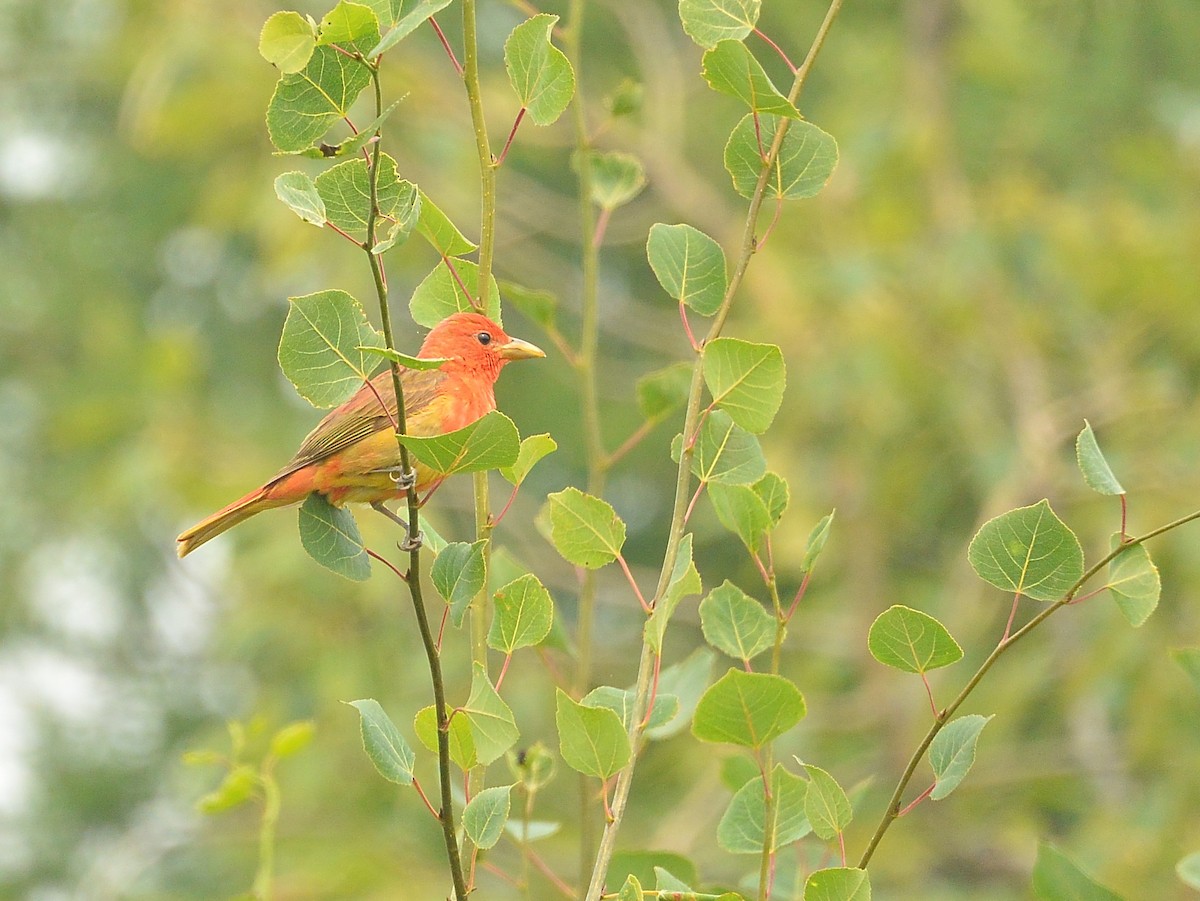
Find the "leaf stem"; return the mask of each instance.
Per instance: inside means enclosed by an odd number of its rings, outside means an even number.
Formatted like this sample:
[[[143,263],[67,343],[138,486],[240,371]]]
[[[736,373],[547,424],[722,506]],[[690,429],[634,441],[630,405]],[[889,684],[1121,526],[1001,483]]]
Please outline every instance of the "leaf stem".
[[[755,228],[769,177],[788,127],[788,120],[784,119],[780,123],[756,185],[747,213],[739,256],[731,274],[723,300],[706,337],[696,350],[683,431],[684,436],[697,434],[701,413],[703,350],[705,345],[721,333],[736,294],[755,249]],[[644,729],[642,725],[650,690],[655,654],[649,643],[643,641],[636,684],[629,736],[634,752],[628,764],[617,774],[611,807],[611,817],[603,832],[584,901],[598,901],[602,894],[606,876],[626,807],[636,765],[637,753]],[[672,516],[662,567],[651,607],[664,595],[674,568],[684,530],[684,517],[689,499],[694,445],[685,440],[678,465]],[[788,96],[789,102],[795,103],[811,68],[842,5],[843,0],[831,0],[829,8],[803,64],[797,72]]]
[[[263,811],[260,823],[259,844],[259,861],[252,889],[252,893],[256,901],[270,901],[274,868],[274,843],[281,802],[279,787],[268,764],[266,762],[259,774],[259,780],[264,796]]]
[[[438,756],[441,803],[440,820],[457,901],[467,901],[467,888],[458,847],[451,788],[448,718],[440,654],[432,633],[422,594],[420,541],[410,541],[409,566],[406,580],[430,670],[438,729]],[[380,255],[371,252],[379,219],[378,180],[381,140],[373,145],[369,179],[370,205],[367,221],[365,247],[376,290],[386,348],[396,350],[388,303],[386,279]],[[398,363],[390,361],[390,370],[397,407],[395,419],[397,442],[403,474],[412,471],[408,451],[401,439],[406,432],[406,415],[404,397]],[[413,538],[419,535],[419,499],[414,479],[406,494],[409,534]],[[370,70],[374,87],[377,118],[382,114],[382,92],[377,65]]]
[[[1081,588],[1128,547],[1142,543],[1200,518],[1200,509],[1137,537],[1130,538],[1109,552],[1083,574],[1061,598],[1048,606],[996,647],[989,655],[951,703],[938,714],[923,739],[910,757],[875,831],[858,863],[858,868],[866,868],[880,842],[892,823],[902,814],[901,799],[918,765],[933,741],[955,712],[965,701],[996,662],[1013,644],[1036,628],[1058,610],[1071,604]]]

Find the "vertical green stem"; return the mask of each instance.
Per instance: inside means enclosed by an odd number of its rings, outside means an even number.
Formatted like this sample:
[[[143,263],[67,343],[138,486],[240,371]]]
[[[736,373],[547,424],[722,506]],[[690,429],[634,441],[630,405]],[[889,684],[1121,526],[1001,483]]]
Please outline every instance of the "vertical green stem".
[[[685,438],[694,434],[699,424],[703,381],[703,348],[720,334],[756,246],[755,229],[767,186],[790,121],[782,118],[767,154],[748,208],[739,255],[730,275],[726,293],[709,330],[696,352],[683,430]],[[643,642],[629,734],[630,742],[635,751],[628,765],[617,774],[611,807],[612,817],[602,834],[585,901],[598,901],[603,891],[606,875],[626,807],[644,727],[642,723],[647,710],[655,656],[649,642]],[[657,603],[664,594],[674,567],[684,530],[684,518],[689,501],[693,449],[685,439],[678,468],[673,512],[664,559],[653,601]],[[830,6],[804,61],[796,73],[788,98],[792,103],[796,101],[828,33],[841,8],[843,0],[831,0]]]
[[[599,247],[596,242],[596,218],[592,197],[591,146],[582,89],[582,40],[585,0],[571,0],[568,25],[564,34],[564,46],[575,72],[576,93],[572,106],[578,180],[581,268],[581,325],[579,349],[576,362],[580,385],[587,472],[587,491],[598,497],[603,493],[607,471],[597,387]],[[592,631],[597,586],[595,570],[585,570],[581,586],[578,605],[576,643],[578,653],[574,684],[577,695],[584,695],[590,688],[593,647]],[[579,774],[580,808],[579,825],[580,843],[580,882],[588,880],[595,851],[595,780]]]
[[[259,775],[264,798],[259,837],[259,862],[252,888],[252,894],[256,901],[270,901],[274,868],[274,845],[281,800],[277,781],[273,777],[269,764],[265,764]]]
[[[457,841],[451,786],[449,742],[449,719],[439,650],[430,625],[423,599],[421,584],[421,562],[419,534],[419,499],[415,484],[406,493],[410,541],[408,541],[409,563],[407,582],[430,671],[438,729],[438,756],[441,809],[439,815],[457,901],[466,901],[468,892]],[[378,175],[381,139],[373,145],[369,179],[370,205],[363,248],[368,258],[377,294],[383,331],[387,348],[394,350],[395,346],[383,266],[378,254],[372,252],[380,213],[378,205]],[[400,439],[406,431],[406,414],[403,390],[398,364],[391,362],[391,375],[396,401],[396,430],[402,472],[408,474],[412,469],[407,449]],[[371,67],[377,116],[382,113],[382,91],[377,66]]]

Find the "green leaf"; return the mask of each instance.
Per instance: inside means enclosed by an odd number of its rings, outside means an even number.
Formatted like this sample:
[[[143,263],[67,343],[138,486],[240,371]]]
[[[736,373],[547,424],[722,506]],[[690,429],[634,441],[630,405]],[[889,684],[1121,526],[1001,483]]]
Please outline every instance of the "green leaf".
[[[1180,860],[1176,866],[1176,872],[1181,881],[1190,887],[1200,890],[1200,852],[1193,852]]]
[[[301,543],[307,553],[318,563],[337,574],[354,581],[364,581],[370,577],[370,562],[353,516],[348,510],[333,506],[324,496],[314,492],[307,497],[299,511],[299,528]]]
[[[515,425],[510,419],[497,411],[492,411],[469,426],[442,435],[425,437],[406,435],[401,438],[404,444],[420,462],[436,472],[445,475],[457,473],[484,471],[513,465],[519,453],[520,438]]]
[[[868,873],[864,869],[845,867],[837,867],[818,870],[810,875],[806,882],[803,897],[804,901],[871,901],[872,894]]]
[[[711,484],[708,489],[708,495],[718,519],[725,528],[736,534],[751,552],[756,553],[760,550],[764,534],[772,527],[771,517],[762,499],[751,486]]]
[[[260,785],[260,778],[253,768],[247,765],[240,765],[234,767],[227,773],[220,786],[212,792],[200,798],[196,804],[198,811],[207,814],[213,814],[231,809],[242,804],[254,796]]]
[[[704,637],[709,644],[733,658],[747,662],[759,654],[773,646],[776,634],[777,621],[758,602],[747,595],[739,588],[726,580],[702,601],[699,609]]]
[[[353,103],[370,82],[369,67],[327,46],[317,46],[302,71],[282,75],[268,106],[266,120],[271,140],[278,150],[286,152],[303,151],[324,135],[334,123],[347,116]]]
[[[723,759],[721,763],[720,778],[723,785],[731,791],[735,793],[753,779],[761,778],[761,773],[758,766],[752,758],[744,754],[736,753]],[[802,780],[803,785],[807,790],[807,783]]]
[[[698,879],[695,864],[682,855],[664,851],[651,850],[647,851],[617,851],[613,856],[607,877],[610,884],[621,884],[628,875],[633,875],[643,886],[654,883],[656,870],[662,868],[681,874],[686,878],[693,881]]]
[[[701,47],[710,48],[723,40],[743,40],[754,30],[760,13],[761,0],[679,0],[679,15],[685,32]]]
[[[430,200],[422,190],[420,196],[420,214],[418,224],[418,231],[440,255],[447,257],[457,257],[475,250],[477,246],[466,238],[440,208]],[[433,326],[436,322],[420,323]]]
[[[379,22],[374,11],[368,6],[346,0],[339,0],[338,4],[322,18],[318,28],[318,44],[351,46],[360,41],[378,42],[379,38]]]
[[[278,198],[298,215],[304,221],[323,227],[327,217],[325,207],[314,182],[307,174],[296,170],[279,175],[274,182],[275,192]]]
[[[332,407],[350,398],[370,376],[377,363],[376,357],[359,349],[365,346],[384,346],[383,337],[371,327],[359,302],[346,292],[334,289],[289,299],[289,310],[285,321],[278,352],[281,369],[303,398],[318,407]]]
[[[605,210],[612,210],[629,202],[641,192],[646,183],[644,171],[641,163],[633,155],[617,151],[606,152],[588,151],[592,173],[592,188],[591,195],[593,202]]]
[[[748,673],[731,669],[705,692],[697,706],[692,725],[692,734],[701,741],[729,743],[757,749],[795,726],[806,713],[804,699],[793,683],[781,676],[761,673]]]
[[[362,0],[363,4],[369,7],[375,14],[381,28],[393,25],[399,17],[404,0]]]
[[[436,590],[450,608],[450,617],[455,627],[460,627],[470,603],[486,584],[486,564],[485,551],[489,540],[481,539],[473,543],[456,542],[448,545],[437,554],[430,571],[430,578]]]
[[[660,867],[655,867],[655,889],[661,899],[665,895],[673,901],[689,901],[694,895],[694,890],[688,884],[676,877],[667,869]]]
[[[772,472],[767,472],[763,477],[753,484],[752,489],[762,502],[767,510],[771,529],[777,525],[786,511],[790,500],[790,495],[787,483],[782,477]],[[823,521],[825,537],[828,533],[828,521],[832,514]],[[811,547],[813,539],[810,535],[809,546]]]
[[[512,785],[483,789],[468,802],[463,811],[463,824],[469,838],[480,849],[490,849],[499,841],[510,813],[510,796]]]
[[[644,87],[642,83],[632,78],[625,77],[610,94],[605,97],[605,105],[612,117],[617,118],[634,115],[642,109],[644,98]]]
[[[519,739],[519,731],[511,710],[496,691],[488,676],[485,668],[480,664],[475,664],[470,695],[460,714],[468,719],[479,763],[486,766],[500,758]]]
[[[608,779],[627,764],[632,754],[627,733],[617,714],[610,709],[591,707],[577,703],[559,688],[556,692],[556,720],[560,744],[560,753],[564,761],[576,771],[602,779]]]
[[[623,690],[612,686],[598,686],[588,693],[581,701],[585,706],[610,709],[617,714],[627,731],[632,724],[632,720],[636,690],[632,689]],[[655,698],[654,705],[647,723],[647,728],[656,728],[667,724],[679,713],[679,700],[673,695],[663,692],[660,686]]]
[[[297,73],[305,68],[316,46],[316,37],[311,24],[305,17],[294,11],[281,11],[273,14],[267,19],[260,34],[259,51],[262,57],[285,74]]]
[[[717,828],[717,841],[722,849],[733,854],[761,854],[765,842],[766,809],[762,777],[757,775],[737,789]],[[772,774],[773,816],[774,822],[772,852],[801,839],[812,830],[805,813],[805,800],[809,787],[805,780],[790,772],[783,765],[777,765]]]
[[[531,842],[550,837],[558,833],[562,827],[562,823],[554,821],[528,820],[523,819],[516,821],[510,819],[505,825],[505,830],[517,841],[521,843]]]
[[[1085,420],[1085,426],[1078,436],[1076,442],[1076,452],[1077,462],[1086,484],[1095,491],[1104,495],[1122,495],[1126,493],[1109,466],[1099,447],[1090,423]]]
[[[947,724],[934,739],[929,748],[929,760],[935,775],[935,786],[930,796],[935,801],[944,798],[957,788],[970,769],[974,762],[979,734],[992,717],[973,714],[960,717]]]
[[[704,350],[704,377],[715,404],[729,414],[737,425],[753,433],[761,433],[769,427],[780,407],[786,382],[786,371],[781,350],[774,344],[757,344],[734,338],[718,337],[709,343]]]
[[[1033,873],[1033,886],[1036,894],[1044,901],[1123,901],[1120,897],[1094,881],[1053,845],[1042,841],[1039,846]]]
[[[678,701],[678,712],[672,720],[662,725],[648,728],[645,734],[650,740],[662,740],[682,732],[690,723],[698,702],[711,681],[712,665],[717,655],[707,648],[701,647],[696,649],[684,660],[662,670],[659,679],[659,693],[674,696]]]
[[[617,895],[616,901],[643,901],[643,890],[640,882],[633,874],[629,874]]]
[[[280,759],[292,756],[302,750],[310,744],[315,732],[315,723],[310,720],[291,722],[279,730],[273,735],[270,744],[270,755]]]
[[[475,746],[472,725],[466,716],[460,714],[451,717],[448,729],[450,755],[453,762],[461,769],[465,771],[475,767],[479,762]],[[418,711],[414,719],[414,730],[418,738],[427,749],[436,753],[438,748],[436,711],[434,706],[430,705]]]
[[[373,698],[347,702],[357,709],[360,715],[360,729],[364,749],[379,773],[387,780],[402,785],[412,785],[415,754],[381,706]]]
[[[518,751],[510,751],[506,753],[506,763],[514,777],[527,791],[536,792],[549,783],[554,777],[557,767],[557,758],[539,741],[529,747]]]
[[[680,540],[670,579],[662,598],[657,603],[644,628],[645,640],[657,654],[661,654],[664,635],[671,616],[681,601],[686,597],[698,594],[702,591],[702,582],[693,560],[693,541],[691,533],[687,533]]]
[[[590,569],[595,569],[612,562],[618,557],[626,537],[626,526],[609,504],[601,499],[584,493],[573,487],[548,495],[546,507],[549,516],[551,541],[560,554],[570,563]]]
[[[879,615],[870,628],[867,647],[874,658],[882,664],[911,673],[924,673],[956,662],[963,657],[962,649],[940,622],[927,614],[902,605],[895,605]]]
[[[516,460],[512,466],[500,468],[500,475],[515,486],[520,486],[536,463],[557,449],[557,444],[551,436],[545,433],[526,437],[521,442],[519,452]]]
[[[1157,608],[1161,592],[1161,581],[1158,569],[1152,561],[1149,553],[1143,544],[1125,546],[1110,563],[1106,588],[1111,591],[1119,609],[1133,627],[1142,625]],[[1112,548],[1120,545],[1122,536],[1116,533],[1112,539]]]
[[[1171,651],[1171,655],[1177,664],[1182,668],[1192,681],[1197,689],[1200,690],[1200,648],[1180,648]]]
[[[405,368],[421,371],[427,371],[439,369],[447,362],[449,358],[424,358],[416,357],[385,347],[379,347],[363,346],[358,349],[370,354],[381,357],[386,360],[393,361]]]
[[[732,178],[735,190],[743,197],[752,198],[764,165],[763,155],[770,147],[781,122],[791,121],[767,183],[766,196],[783,199],[803,199],[818,194],[831,177],[838,160],[838,148],[834,138],[810,122],[786,120],[770,114],[759,114],[757,130],[754,113],[744,117],[733,130],[724,152],[724,164]]]
[[[547,331],[554,329],[558,302],[557,297],[550,291],[528,288],[510,281],[501,281],[500,286],[501,294],[507,304],[515,308],[522,314]]]
[[[374,59],[394,46],[431,17],[450,4],[453,0],[420,0],[402,16],[396,20],[393,26],[366,55],[368,59]]]
[[[845,792],[833,777],[826,771],[816,766],[805,764],[805,768],[810,778],[805,803],[805,812],[815,834],[825,840],[831,840],[837,837],[851,821],[853,816],[850,802]]]
[[[307,147],[294,153],[308,158],[324,160],[332,158],[353,156],[375,139],[380,128],[384,122],[399,105],[400,101],[394,102],[377,117],[354,134],[335,144],[322,142],[315,146]]]
[[[636,392],[639,408],[643,416],[649,420],[656,420],[664,417],[675,410],[683,408],[687,403],[692,375],[692,367],[689,363],[680,362],[648,374],[639,379],[636,385]]]
[[[1058,601],[1077,581],[1084,572],[1084,553],[1076,536],[1053,512],[1047,499],[1036,504],[1007,512],[985,523],[971,541],[968,551],[968,561],[983,580],[1003,590],[1016,592],[1041,601]]]
[[[554,605],[549,593],[534,574],[526,574],[502,587],[494,595],[494,613],[487,640],[489,647],[508,654],[519,648],[538,645],[549,635],[553,622]]]
[[[444,258],[416,287],[410,299],[410,313],[417,324],[431,328],[454,313],[478,311],[472,299],[478,300],[478,265],[467,260],[455,259],[451,262]],[[500,295],[496,281],[493,276],[489,282],[488,296],[482,312],[498,324],[502,324],[500,316]]]
[[[369,165],[365,159],[355,158],[335,165],[318,176],[314,183],[325,208],[328,222],[360,243],[365,242],[371,205]],[[420,195],[415,185],[398,177],[395,160],[387,154],[381,154],[377,184],[377,197],[380,214],[392,220],[386,237],[380,240],[378,230],[389,223],[382,221],[377,224],[376,245],[371,249],[376,253],[382,252],[408,236],[417,223],[420,211]]]
[[[658,223],[651,227],[647,242],[647,258],[656,278],[668,295],[706,316],[714,315],[720,307],[727,289],[727,273],[726,260],[721,246],[708,235],[686,224],[669,225]]]
[[[801,571],[809,572],[826,544],[836,511],[836,509],[820,520],[810,533],[807,543],[804,557],[801,564]]]
[[[558,16],[543,13],[532,17],[519,25],[511,32],[504,45],[504,59],[510,82],[522,105],[536,125],[545,126],[555,122],[567,108],[575,92],[574,72],[566,56],[551,43],[552,28],[559,20]]]
[[[691,470],[701,481],[728,484],[754,484],[766,473],[766,461],[757,438],[734,423],[729,414],[722,410],[712,410],[702,423],[694,448]],[[682,446],[682,437],[677,435],[672,444],[672,458],[678,463]]]
[[[702,76],[713,90],[736,97],[760,114],[772,114],[793,119],[801,119],[800,114],[793,105],[774,85],[750,50],[739,40],[722,40],[704,53],[702,61]]]

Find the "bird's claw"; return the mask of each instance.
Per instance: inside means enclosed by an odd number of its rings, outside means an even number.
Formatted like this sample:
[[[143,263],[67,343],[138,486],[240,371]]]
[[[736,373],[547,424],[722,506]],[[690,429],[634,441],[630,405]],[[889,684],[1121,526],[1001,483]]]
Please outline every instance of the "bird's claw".
[[[418,531],[414,537],[411,533],[407,534],[405,539],[397,545],[402,552],[409,553],[419,550],[423,545],[424,538],[422,532]]]
[[[407,492],[415,487],[417,479],[415,470],[410,469],[404,472],[396,471],[389,472],[389,474],[398,492]]]

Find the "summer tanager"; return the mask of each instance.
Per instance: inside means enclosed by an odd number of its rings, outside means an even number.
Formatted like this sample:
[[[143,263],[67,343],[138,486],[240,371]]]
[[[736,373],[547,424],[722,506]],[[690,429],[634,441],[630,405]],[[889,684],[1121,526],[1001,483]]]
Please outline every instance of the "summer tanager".
[[[350,399],[327,414],[303,442],[291,461],[265,484],[208,517],[177,537],[180,558],[215,536],[263,510],[300,503],[312,492],[319,492],[337,507],[349,502],[376,503],[403,495],[407,490],[399,476],[400,458],[393,422],[398,407],[389,368],[371,379],[371,386],[363,385]],[[401,380],[406,412],[406,433],[415,436],[433,436],[463,428],[495,409],[494,384],[501,369],[508,361],[546,356],[541,348],[507,335],[499,325],[477,313],[458,313],[448,317],[430,331],[417,354],[421,358],[444,358],[448,361],[433,370],[402,369]],[[413,461],[419,490],[435,482],[439,475]],[[388,412],[379,404],[382,397]]]

